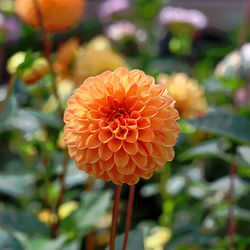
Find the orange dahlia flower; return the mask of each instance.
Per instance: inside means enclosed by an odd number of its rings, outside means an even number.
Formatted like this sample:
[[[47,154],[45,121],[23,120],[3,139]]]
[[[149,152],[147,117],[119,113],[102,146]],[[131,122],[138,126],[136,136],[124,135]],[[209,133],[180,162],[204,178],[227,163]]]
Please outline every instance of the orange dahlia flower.
[[[68,29],[72,27],[80,18],[83,12],[83,9],[85,4],[85,0],[35,0],[37,1],[43,18],[44,26],[47,32],[54,32],[63,31]],[[34,0],[16,0],[15,5],[16,12],[21,19],[23,21],[33,27],[37,27],[40,26],[39,20],[36,9],[34,4]]]
[[[140,178],[148,179],[152,176],[154,171],[159,171],[167,161],[171,161],[174,157],[173,145],[174,147],[180,129],[176,121],[179,117],[178,111],[174,107],[175,102],[171,97],[167,95],[164,87],[155,84],[154,78],[139,70],[134,70],[130,71],[126,68],[122,67],[117,69],[113,72],[107,71],[95,77],[90,77],[77,89],[68,101],[68,105],[64,115],[64,120],[66,124],[64,130],[64,140],[68,147],[69,153],[78,168],[85,171],[92,176],[107,181],[111,181],[118,185],[125,183],[131,185],[137,183]]]
[[[57,52],[56,60],[53,65],[54,71],[62,77],[68,77],[69,75],[69,71],[71,64],[74,60],[80,47],[80,41],[76,38],[72,38],[65,43],[64,43],[60,46]]]
[[[175,73],[170,76],[163,74],[159,74],[156,81],[166,87],[168,91],[170,96],[174,98],[176,102],[175,106],[179,113],[182,118],[190,118],[199,117],[205,115],[208,111],[208,109],[202,86],[200,86],[196,80],[189,78],[186,74],[182,73]]]

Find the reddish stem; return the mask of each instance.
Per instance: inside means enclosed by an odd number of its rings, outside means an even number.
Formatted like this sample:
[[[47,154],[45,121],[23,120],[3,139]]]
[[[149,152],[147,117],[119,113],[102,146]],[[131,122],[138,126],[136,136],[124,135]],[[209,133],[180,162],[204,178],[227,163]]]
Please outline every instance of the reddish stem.
[[[112,213],[112,223],[110,233],[110,240],[109,244],[110,246],[110,250],[114,250],[115,248],[115,243],[116,229],[118,217],[119,209],[119,204],[121,191],[122,185],[116,185],[116,187],[114,201]]]
[[[230,166],[230,182],[228,200],[228,220],[227,218],[228,223],[228,227],[229,245],[229,249],[231,250],[235,249],[234,244],[234,240],[235,228],[233,218],[233,206],[234,188],[234,183],[235,177],[237,173],[237,167],[235,164],[231,163]]]
[[[56,222],[52,224],[51,229],[51,236],[52,238],[56,238],[57,237],[57,233],[59,225],[59,213],[58,215],[59,208],[62,203],[64,197],[65,191],[65,176],[66,178],[68,164],[69,156],[67,151],[65,151],[64,154],[63,164],[63,168],[62,172],[60,176],[60,184],[61,184],[59,196],[55,207],[56,221]]]
[[[51,45],[49,40],[48,37],[44,24],[43,17],[40,9],[39,4],[37,0],[33,0],[34,5],[36,10],[39,23],[41,36],[42,38],[44,49],[44,55],[48,60],[49,62],[50,58],[51,50]]]
[[[130,228],[131,224],[132,215],[133,211],[134,196],[135,190],[135,185],[131,185],[133,186],[130,186],[129,197],[127,213],[126,224],[125,229],[125,233],[123,245],[122,250],[126,250],[128,238]]]

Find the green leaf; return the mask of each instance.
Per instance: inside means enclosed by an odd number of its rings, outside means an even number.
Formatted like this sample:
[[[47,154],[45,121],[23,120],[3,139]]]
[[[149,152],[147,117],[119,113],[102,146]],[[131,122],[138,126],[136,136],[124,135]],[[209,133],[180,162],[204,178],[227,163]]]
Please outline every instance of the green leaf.
[[[0,228],[0,249],[3,250],[21,250],[23,249],[21,245],[14,236],[13,236],[8,232]]]
[[[24,247],[25,245],[25,250],[61,250],[67,238],[65,235],[61,235],[61,236],[55,239],[45,238],[42,237],[42,238],[37,237],[33,239],[27,238],[23,242]]]
[[[1,226],[9,230],[19,231],[25,233],[29,235],[38,235],[38,234],[46,236],[50,233],[47,226],[41,222],[35,217],[23,211],[5,210],[0,210],[0,226]]]
[[[208,132],[214,133],[219,135],[226,136],[232,139],[245,143],[250,143],[250,122],[245,118],[237,115],[224,113],[220,112],[216,111],[218,112],[214,112],[210,113],[204,117],[191,120],[187,121],[192,125],[196,128],[196,129]]]
[[[33,193],[33,189],[32,187],[34,183],[35,179],[34,178],[31,174],[16,174],[4,173],[0,175],[0,192],[11,196],[19,198],[22,197],[28,198],[26,197],[31,197]]]
[[[77,210],[70,215],[61,222],[61,228],[66,232],[72,231],[72,229],[76,230],[77,233],[81,235],[86,234],[90,228],[94,226],[95,223],[99,220],[102,215],[107,209],[109,207],[111,199],[111,194],[113,194],[109,191],[104,191],[106,192],[83,192],[82,206]]]
[[[66,174],[66,176],[65,183],[67,187],[67,188],[71,188],[77,185],[82,185],[88,178],[88,174],[85,172],[80,170],[76,167],[74,162],[71,159],[68,166],[67,176]]]
[[[127,245],[127,249],[142,250],[146,249],[144,247],[143,236],[142,231],[136,230],[132,230],[134,231],[130,231],[129,234]],[[120,235],[121,236],[116,237],[115,242],[115,250],[121,250],[123,245],[124,238],[124,234]],[[109,250],[110,248],[108,247],[104,250]]]
[[[241,162],[238,164],[246,165],[244,166],[250,167],[250,147],[248,146],[241,146],[237,147],[238,156],[237,154],[236,159],[237,160]]]
[[[177,157],[182,161],[198,158],[209,157],[217,157],[227,161],[231,161],[232,157],[231,155],[225,153],[224,151],[228,148],[228,143],[224,140],[219,140],[211,140],[194,146],[185,151],[180,155]]]
[[[0,130],[2,126],[2,124],[6,119],[7,119],[14,115],[15,111],[16,113],[17,104],[16,99],[12,96],[10,96],[4,108],[4,109],[0,115],[0,125],[1,123]]]

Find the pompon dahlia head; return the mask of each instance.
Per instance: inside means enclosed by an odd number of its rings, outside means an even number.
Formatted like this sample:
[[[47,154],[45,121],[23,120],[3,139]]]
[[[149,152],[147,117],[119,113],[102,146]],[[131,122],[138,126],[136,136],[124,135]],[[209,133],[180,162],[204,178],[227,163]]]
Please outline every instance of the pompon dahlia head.
[[[176,101],[175,106],[178,111],[179,111],[181,118],[190,118],[201,117],[205,115],[208,111],[208,107],[206,101],[203,86],[199,85],[197,81],[193,79],[188,77],[185,73],[175,73],[170,76],[162,73],[157,76],[157,82],[163,85],[167,89],[170,96]]]
[[[83,12],[85,4],[85,0],[36,0],[40,9],[44,24],[45,30],[48,32],[57,32],[64,31],[72,27],[76,23],[78,22]],[[37,27],[40,26],[39,20],[36,8],[34,4],[34,0],[16,0],[15,5],[15,9],[17,14],[21,20],[33,27]]]
[[[95,77],[90,77],[75,91],[73,95],[68,101],[68,106],[64,115],[64,120],[66,124],[64,130],[64,139],[68,147],[69,153],[78,168],[85,171],[92,176],[107,181],[111,181],[118,185],[125,183],[132,185],[137,183],[140,178],[148,179],[152,176],[154,171],[159,171],[167,161],[173,160],[174,156],[173,146],[176,144],[176,140],[180,129],[176,121],[179,117],[178,111],[174,107],[175,100],[168,96],[164,87],[155,84],[154,78],[139,70],[134,70],[130,71],[126,68],[122,67],[117,69],[113,72],[107,71]]]

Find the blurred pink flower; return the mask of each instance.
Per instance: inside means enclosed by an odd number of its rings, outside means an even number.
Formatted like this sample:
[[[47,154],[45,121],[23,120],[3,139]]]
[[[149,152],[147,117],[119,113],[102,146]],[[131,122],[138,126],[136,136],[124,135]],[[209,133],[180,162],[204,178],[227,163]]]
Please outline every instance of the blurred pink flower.
[[[128,21],[124,20],[120,21],[118,21],[109,25],[105,31],[106,36],[112,40],[117,41],[121,40],[126,37],[134,36],[136,31],[136,26],[132,23]]]
[[[184,23],[192,25],[194,28],[198,29],[202,29],[206,27],[207,25],[207,17],[201,12],[197,10],[190,9],[186,9],[168,6],[165,6],[161,11],[159,15],[159,20],[162,25],[166,25],[174,23]]]
[[[114,41],[120,41],[125,38],[132,37],[134,37],[138,42],[142,43],[146,41],[147,39],[147,34],[145,30],[139,28],[133,23],[129,21],[125,20],[120,20],[122,21],[118,21],[111,24],[106,28],[104,32],[106,36],[110,39]]]
[[[247,100],[247,89],[245,88],[239,88],[235,93],[235,100],[236,104],[241,105],[239,104],[244,104]]]
[[[129,9],[131,5],[129,0],[107,0],[103,2],[102,2],[99,7],[99,16],[102,18],[107,18],[112,16],[113,14],[128,10]]]
[[[21,34],[21,29],[20,24],[16,17],[12,16],[4,16],[1,12],[0,14],[0,28],[1,38],[6,42],[8,41],[13,42],[17,41]]]

